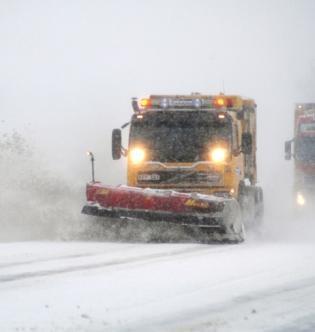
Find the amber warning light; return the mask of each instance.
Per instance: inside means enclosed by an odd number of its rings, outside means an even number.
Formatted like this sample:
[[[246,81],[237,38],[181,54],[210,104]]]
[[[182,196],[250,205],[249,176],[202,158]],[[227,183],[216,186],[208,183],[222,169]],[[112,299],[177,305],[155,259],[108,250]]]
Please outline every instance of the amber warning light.
[[[214,99],[214,106],[217,108],[221,108],[228,107],[226,108],[240,107],[241,105],[239,98],[236,98],[232,96],[219,96]]]
[[[140,107],[143,108],[147,108],[151,106],[152,106],[152,104],[151,99],[147,98],[144,98],[140,100]]]
[[[226,102],[225,98],[220,97],[216,99],[215,100],[215,105],[221,107],[226,106]]]
[[[220,95],[214,96],[207,96],[197,95],[188,96],[182,95],[184,96],[155,96],[148,98],[143,98],[138,101],[133,100],[133,103],[137,104],[136,106],[133,104],[134,109],[137,112],[148,109],[193,109],[211,109],[216,108],[214,109],[234,108],[232,107],[240,108],[242,105],[241,99],[237,97],[233,96]]]

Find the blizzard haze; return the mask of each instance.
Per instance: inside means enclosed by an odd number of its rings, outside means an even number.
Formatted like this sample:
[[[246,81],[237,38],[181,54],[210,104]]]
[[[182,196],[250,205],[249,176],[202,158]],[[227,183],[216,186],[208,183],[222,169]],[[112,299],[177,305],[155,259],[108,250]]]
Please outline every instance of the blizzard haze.
[[[283,145],[285,140],[293,137],[293,112],[294,102],[315,102],[315,51],[314,38],[315,1],[282,0],[274,1],[233,0],[207,1],[113,1],[34,1],[0,0],[0,134],[16,131],[34,147],[37,160],[44,162],[47,170],[65,181],[67,186],[82,187],[90,178],[90,165],[84,151],[91,150],[96,154],[96,174],[98,179],[111,184],[125,183],[125,162],[111,161],[110,144],[111,130],[127,121],[132,113],[130,102],[132,96],[144,96],[154,93],[188,93],[192,92],[238,94],[256,99],[258,107],[258,169],[259,179],[265,191],[267,210],[282,204],[281,194],[290,192],[292,177],[292,164],[284,161]],[[16,175],[9,168],[4,176],[8,179]]]
[[[284,161],[284,141],[292,138],[294,104],[298,102],[315,102],[315,1],[311,0],[140,0],[136,1],[118,0],[0,0],[0,332],[35,331],[85,332],[90,331],[232,332],[237,331],[301,332],[315,331],[315,234],[314,207],[300,218],[292,209],[293,162]],[[255,99],[257,104],[258,146],[258,179],[264,190],[265,216],[262,227],[248,230],[246,241],[240,244],[203,243],[203,237],[196,238],[179,230],[180,226],[166,223],[153,227],[151,223],[102,220],[79,213],[85,201],[85,184],[91,177],[87,150],[93,151],[96,157],[96,178],[107,184],[118,184],[126,182],[126,160],[113,161],[111,157],[111,132],[129,120],[132,113],[131,98],[159,94],[188,94],[192,92],[236,94]],[[124,141],[126,145],[128,129],[124,129]]]

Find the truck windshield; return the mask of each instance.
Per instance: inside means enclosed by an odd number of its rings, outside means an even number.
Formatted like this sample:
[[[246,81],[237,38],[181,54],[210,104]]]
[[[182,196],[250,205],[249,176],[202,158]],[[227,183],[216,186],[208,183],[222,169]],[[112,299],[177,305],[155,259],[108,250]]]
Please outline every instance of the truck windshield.
[[[303,138],[298,138],[296,141],[296,146],[295,150],[296,158],[301,161],[311,162],[315,162],[315,137],[301,137]]]
[[[218,119],[217,115],[208,111],[197,111],[172,111],[166,112],[160,111],[144,113],[142,118],[133,117],[130,134],[130,147],[137,145],[143,146],[147,151],[147,160],[165,162],[192,162],[209,160],[209,150],[210,146],[219,142],[225,144],[228,149],[230,145],[230,138],[232,127],[230,121],[227,117],[223,119]]]

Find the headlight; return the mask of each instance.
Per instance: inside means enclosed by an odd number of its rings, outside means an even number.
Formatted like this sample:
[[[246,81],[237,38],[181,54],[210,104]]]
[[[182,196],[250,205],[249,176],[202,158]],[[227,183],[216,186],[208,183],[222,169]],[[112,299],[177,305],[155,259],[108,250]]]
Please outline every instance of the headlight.
[[[215,148],[213,148],[210,152],[210,157],[213,162],[218,163],[225,161],[227,157],[227,149],[219,147]]]
[[[296,199],[298,205],[303,206],[304,206],[306,202],[304,196],[300,193],[298,191]]]
[[[130,158],[132,163],[134,164],[138,164],[142,162],[145,158],[145,153],[144,149],[140,148],[133,148],[130,152]]]

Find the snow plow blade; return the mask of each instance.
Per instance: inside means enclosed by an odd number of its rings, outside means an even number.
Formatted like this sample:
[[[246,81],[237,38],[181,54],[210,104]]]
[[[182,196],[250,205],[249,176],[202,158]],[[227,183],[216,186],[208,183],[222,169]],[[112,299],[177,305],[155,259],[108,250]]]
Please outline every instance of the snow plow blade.
[[[86,188],[87,204],[82,208],[82,213],[97,216],[115,218],[127,218],[139,220],[144,220],[152,222],[167,222],[174,223],[185,226],[196,226],[217,234],[219,236],[218,240],[230,240],[234,242],[240,242],[244,240],[244,231],[242,223],[240,210],[238,202],[232,198],[225,198],[195,193],[182,193],[170,190],[152,189],[148,189],[124,186],[109,186],[98,183],[89,183]]]

